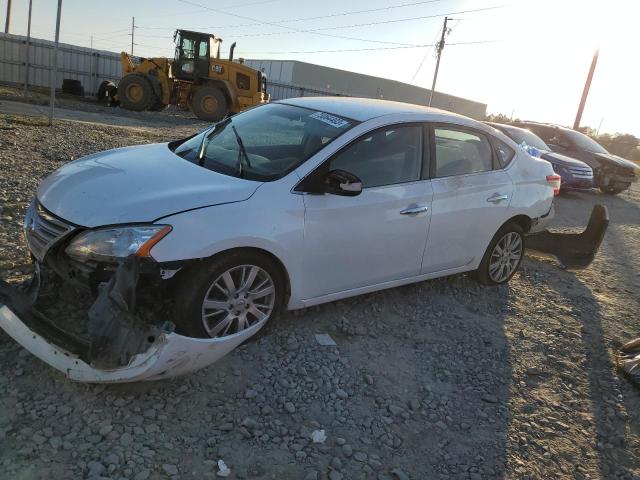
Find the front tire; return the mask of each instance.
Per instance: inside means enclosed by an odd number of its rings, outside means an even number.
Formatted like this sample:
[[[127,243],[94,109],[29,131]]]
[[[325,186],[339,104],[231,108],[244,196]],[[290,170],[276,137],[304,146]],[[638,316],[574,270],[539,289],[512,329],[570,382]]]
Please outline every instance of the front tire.
[[[472,277],[480,283],[490,286],[500,285],[508,282],[517,271],[524,256],[525,243],[524,242],[524,233],[522,227],[515,223],[508,223],[500,228],[493,238],[489,245],[477,270],[473,272]]]
[[[279,313],[283,306],[285,295],[285,279],[279,265],[269,257],[255,252],[231,252],[216,257],[184,272],[176,279],[179,283],[174,300],[174,316],[178,332],[185,335],[198,338],[208,338],[223,337],[237,333],[257,324],[265,324]]]
[[[194,93],[191,103],[192,110],[196,117],[202,120],[218,122],[223,119],[228,113],[228,103],[224,94],[219,88],[211,86],[201,86]]]

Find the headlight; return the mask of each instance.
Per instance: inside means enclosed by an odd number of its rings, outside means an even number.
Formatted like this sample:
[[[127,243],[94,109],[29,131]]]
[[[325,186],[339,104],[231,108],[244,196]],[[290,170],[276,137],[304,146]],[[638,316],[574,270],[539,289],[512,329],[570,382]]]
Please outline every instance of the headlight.
[[[152,247],[171,231],[171,226],[165,225],[143,225],[141,226],[119,227],[88,231],[75,238],[66,249],[66,253],[72,258],[81,262],[89,260],[112,263],[134,254],[141,257],[148,257]]]

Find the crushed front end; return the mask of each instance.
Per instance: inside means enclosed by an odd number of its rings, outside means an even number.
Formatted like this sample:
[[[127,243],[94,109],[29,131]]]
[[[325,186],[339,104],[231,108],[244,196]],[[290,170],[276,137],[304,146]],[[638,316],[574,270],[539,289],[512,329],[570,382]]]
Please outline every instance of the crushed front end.
[[[34,264],[34,277],[27,287],[19,288],[0,281],[0,327],[31,353],[74,380],[87,382],[110,383],[162,379],[184,374],[206,366],[218,360],[256,333],[263,325],[259,324],[238,333],[220,338],[193,338],[175,333],[166,300],[174,276],[185,264],[159,264],[150,256],[130,255],[117,261],[100,261],[100,256],[83,262],[69,254],[70,246],[84,235],[94,230],[72,224],[50,213],[34,199],[25,218],[25,236]],[[81,297],[89,298],[88,307],[74,320],[43,315],[38,308],[42,297],[60,301],[63,287],[71,287],[71,298],[62,298],[67,303],[81,303]]]

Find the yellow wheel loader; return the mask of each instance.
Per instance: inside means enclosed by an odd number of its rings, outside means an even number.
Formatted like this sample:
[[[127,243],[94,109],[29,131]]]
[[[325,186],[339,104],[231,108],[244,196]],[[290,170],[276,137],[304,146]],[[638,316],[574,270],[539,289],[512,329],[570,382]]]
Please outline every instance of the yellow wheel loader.
[[[209,121],[218,121],[230,114],[237,113],[246,108],[270,101],[266,90],[266,78],[263,73],[244,65],[243,59],[233,60],[235,43],[231,45],[228,61],[220,58],[220,45],[223,40],[210,34],[177,29],[174,35],[176,50],[175,59],[161,58],[142,59],[137,65],[127,53],[121,52],[121,59],[123,76],[115,91],[112,85],[101,89],[104,93],[109,95],[124,108],[135,111],[152,110],[161,110],[171,104],[190,109],[198,118]]]

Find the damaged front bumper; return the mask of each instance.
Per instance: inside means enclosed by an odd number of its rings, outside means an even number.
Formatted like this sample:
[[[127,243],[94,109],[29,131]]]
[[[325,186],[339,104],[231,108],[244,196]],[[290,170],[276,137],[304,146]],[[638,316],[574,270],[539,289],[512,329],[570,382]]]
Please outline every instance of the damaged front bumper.
[[[594,259],[606,232],[609,222],[608,209],[602,205],[595,205],[593,209],[586,229],[580,233],[572,233],[552,232],[546,229],[526,236],[526,248],[539,252],[551,255],[556,258],[563,268],[574,269],[580,269],[588,267]]]
[[[102,290],[88,312],[88,336],[78,336],[64,330],[33,308],[34,293],[29,291],[23,292],[0,281],[0,327],[17,342],[41,360],[63,373],[71,380],[96,383],[119,383],[165,379],[189,373],[214,363],[258,332],[265,323],[258,323],[238,333],[220,338],[192,338],[173,332],[173,324],[156,319],[142,318],[136,311],[136,287],[138,279],[139,260],[131,256],[121,264],[109,282]]]
[[[103,369],[92,366],[76,354],[69,351],[43,336],[26,324],[5,305],[0,305],[0,327],[23,347],[41,360],[63,373],[71,380],[96,383],[119,383],[165,379],[189,373],[212,364],[227,354],[256,333],[263,325],[256,325],[241,332],[224,338],[206,339],[188,337],[175,333],[162,332],[145,352],[133,356],[127,365],[119,368]]]

